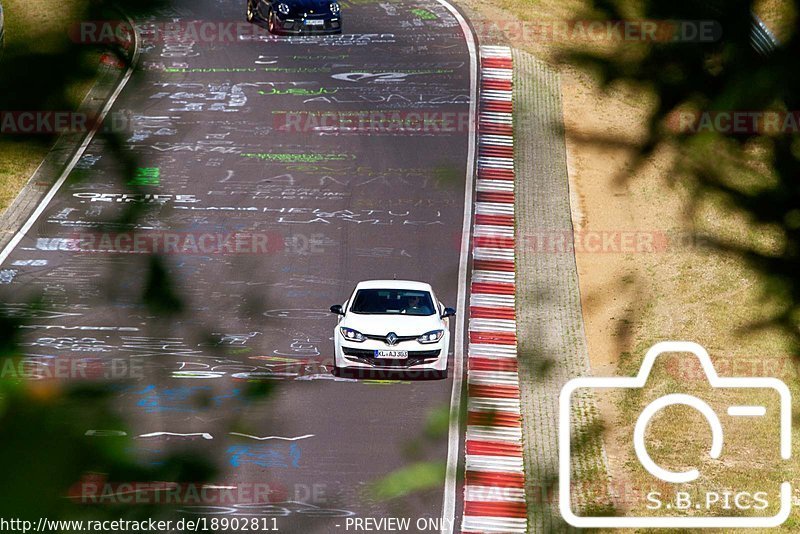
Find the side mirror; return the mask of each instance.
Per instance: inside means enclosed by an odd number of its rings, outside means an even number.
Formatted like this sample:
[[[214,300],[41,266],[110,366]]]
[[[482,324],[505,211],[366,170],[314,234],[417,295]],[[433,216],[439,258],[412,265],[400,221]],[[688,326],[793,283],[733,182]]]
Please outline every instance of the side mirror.
[[[441,318],[445,318],[452,317],[456,315],[456,311],[454,308],[446,307],[443,312],[441,316]]]
[[[344,315],[344,312],[342,306],[337,304],[330,307],[330,312],[339,315]]]

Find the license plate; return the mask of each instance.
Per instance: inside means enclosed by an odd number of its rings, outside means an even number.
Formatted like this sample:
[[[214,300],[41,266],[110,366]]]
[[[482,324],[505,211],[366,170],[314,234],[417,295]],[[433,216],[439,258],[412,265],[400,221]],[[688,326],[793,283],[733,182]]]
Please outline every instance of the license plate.
[[[404,350],[375,350],[373,355],[377,358],[389,359],[393,359],[400,360],[408,358],[408,351]]]
[[[311,26],[321,26],[325,25],[323,20],[319,20],[311,19],[312,20],[307,20],[306,19],[305,24]]]

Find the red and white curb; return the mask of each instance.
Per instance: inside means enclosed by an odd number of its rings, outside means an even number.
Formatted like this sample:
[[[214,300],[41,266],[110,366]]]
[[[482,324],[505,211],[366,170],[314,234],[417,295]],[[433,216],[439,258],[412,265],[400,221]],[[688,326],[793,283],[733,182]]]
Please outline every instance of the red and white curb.
[[[464,508],[461,530],[465,533],[491,532],[524,533],[527,528],[527,512],[525,499],[517,351],[515,299],[514,147],[513,130],[513,70],[511,50],[506,47],[483,46],[481,50],[481,84],[472,279],[471,283],[468,360],[468,409],[466,434]]]

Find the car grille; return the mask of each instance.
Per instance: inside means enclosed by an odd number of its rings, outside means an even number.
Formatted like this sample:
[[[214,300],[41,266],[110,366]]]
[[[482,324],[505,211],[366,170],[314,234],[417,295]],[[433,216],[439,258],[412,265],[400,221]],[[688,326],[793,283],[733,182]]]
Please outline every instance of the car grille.
[[[337,30],[341,28],[341,24],[339,20],[324,19],[324,26],[311,26],[303,24],[303,21],[301,20],[285,21],[282,25],[282,29],[286,31],[306,32],[321,31],[326,31]],[[316,18],[318,17],[311,16],[307,18]]]
[[[343,354],[350,359],[375,366],[386,367],[395,367],[404,368],[422,364],[437,359],[442,350],[418,351],[409,351],[409,357],[405,360],[396,360],[375,358],[373,350],[351,348],[343,347]]]
[[[375,335],[363,334],[365,338],[372,340],[382,341],[386,341],[386,335]],[[419,336],[397,336],[397,343],[416,340]]]

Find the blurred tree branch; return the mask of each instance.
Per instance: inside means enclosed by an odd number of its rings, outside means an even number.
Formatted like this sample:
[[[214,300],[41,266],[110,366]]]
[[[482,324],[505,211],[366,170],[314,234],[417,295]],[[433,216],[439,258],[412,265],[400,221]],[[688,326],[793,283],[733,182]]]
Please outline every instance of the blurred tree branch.
[[[792,336],[796,348],[800,343],[800,155],[800,131],[796,127],[778,128],[680,128],[680,117],[728,113],[775,113],[777,117],[799,117],[800,79],[797,32],[792,33],[769,55],[760,54],[751,44],[754,5],[748,0],[658,1],[593,0],[588,15],[596,20],[715,21],[722,30],[721,38],[708,42],[661,41],[621,41],[612,49],[599,52],[576,48],[564,51],[559,60],[595,75],[605,90],[621,85],[653,94],[655,104],[649,112],[646,136],[634,147],[635,163],[624,180],[628,181],[657,150],[667,147],[676,154],[670,180],[690,187],[694,194],[693,214],[707,201],[720,199],[727,210],[742,214],[758,228],[776,228],[781,236],[780,245],[767,250],[759,243],[711,235],[710,244],[720,252],[737,255],[763,276],[764,298],[780,299],[780,306],[768,321],[761,321],[753,327],[779,326]],[[799,4],[790,0],[786,12],[798,13]]]

